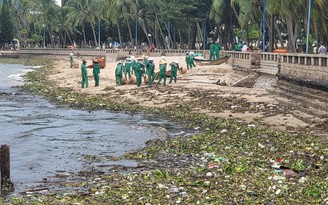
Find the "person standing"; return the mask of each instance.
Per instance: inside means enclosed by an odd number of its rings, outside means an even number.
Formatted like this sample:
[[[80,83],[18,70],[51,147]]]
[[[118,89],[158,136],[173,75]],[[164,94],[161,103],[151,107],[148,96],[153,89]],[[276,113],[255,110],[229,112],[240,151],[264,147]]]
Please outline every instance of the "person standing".
[[[215,44],[215,58],[217,61],[220,57],[220,50],[222,49],[218,42]]]
[[[320,46],[318,50],[318,53],[321,55],[326,55],[327,51],[326,47],[322,44],[320,44]]]
[[[126,80],[129,81],[130,81],[131,77],[131,62],[130,58],[127,58],[124,65],[124,75]]]
[[[211,61],[215,60],[215,49],[216,51],[215,47],[216,49],[216,44],[212,43],[210,46],[210,59]]]
[[[70,68],[73,68],[74,61],[73,57],[74,55],[71,51],[70,56]]]
[[[148,85],[152,85],[155,78],[155,66],[153,62],[153,59],[151,58],[148,59],[148,64],[146,66],[146,71],[148,78]]]
[[[121,85],[122,76],[123,70],[123,65],[121,61],[117,64],[115,72],[116,81],[116,85]]]
[[[88,85],[88,79],[87,74],[86,63],[87,63],[84,59],[81,66],[81,69],[82,79],[81,86],[82,88],[86,87],[87,89]]]
[[[243,46],[242,41],[239,41],[238,44],[235,44],[234,51],[241,51]]]
[[[190,59],[189,52],[186,53],[185,61],[187,66],[187,70],[191,69],[190,68]]]
[[[195,52],[190,52],[189,55],[189,63],[190,69],[194,67],[196,67],[194,60],[194,56],[195,58],[194,53]]]
[[[94,62],[93,67],[93,72],[95,83],[95,87],[98,87],[99,85],[99,80],[100,66],[97,59],[96,59],[92,62]]]
[[[164,86],[166,86],[166,74],[167,64],[165,60],[166,59],[162,59],[159,64],[159,68],[160,70],[158,84],[162,84],[161,83],[162,78],[164,81]]]
[[[179,62],[177,61],[170,63],[171,68],[170,79],[169,83],[173,82],[172,81],[173,78],[175,83],[176,83],[177,77],[177,71],[179,67]]]
[[[144,62],[137,62],[136,64],[135,73],[136,77],[137,87],[140,87],[142,82],[142,76],[144,72]]]
[[[135,74],[136,69],[137,65],[137,62],[134,56],[131,56],[130,61],[131,59],[131,65],[132,71],[131,69],[132,74],[136,75]]]
[[[243,46],[241,50],[243,52],[247,52],[248,48],[248,47],[245,42],[244,42]]]

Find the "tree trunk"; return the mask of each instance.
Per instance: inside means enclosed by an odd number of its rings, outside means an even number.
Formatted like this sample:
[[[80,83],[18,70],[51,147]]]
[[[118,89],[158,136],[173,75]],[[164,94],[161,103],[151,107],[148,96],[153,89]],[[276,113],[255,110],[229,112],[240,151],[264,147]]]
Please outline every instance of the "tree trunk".
[[[155,45],[156,47],[160,47],[159,32],[158,26],[155,22],[155,37],[154,35],[155,41]]]
[[[284,49],[285,48],[281,34],[281,32],[277,23],[276,22],[275,20],[274,22],[275,28],[277,31],[278,37],[282,48]]]
[[[144,18],[141,22],[141,26],[146,36],[148,44],[150,44],[150,39],[149,38],[147,29],[144,20],[145,22]]]
[[[288,42],[288,51],[292,53],[295,53],[296,51],[296,38],[297,36],[295,35],[295,31],[297,31],[297,23],[291,18],[287,18],[286,22],[287,26],[288,36],[289,41]]]
[[[66,31],[66,35],[71,45],[72,43],[73,45],[73,42],[67,30],[64,31]],[[65,39],[65,46],[66,44],[66,37]]]
[[[83,26],[82,25],[82,30],[84,42],[84,48],[87,44],[87,43],[85,31],[85,27]]]
[[[91,21],[90,23],[91,27],[94,39],[95,46],[96,48],[98,44],[95,31],[94,27]]]
[[[167,48],[167,46],[165,42],[165,37],[162,31],[160,23],[158,19],[158,17],[156,13],[155,12],[156,19],[160,33],[163,40],[162,42],[164,43],[164,48]]]
[[[124,45],[122,43],[122,41],[121,32],[119,24],[119,23],[118,19],[116,25],[117,28],[119,40],[120,46]]]
[[[270,17],[270,21],[268,22],[269,26],[268,24],[269,32],[269,45],[268,50],[269,52],[273,52],[274,48],[274,17],[272,14]]]
[[[197,30],[197,25],[198,24],[194,23],[193,22],[192,27],[190,31],[190,37],[188,45],[189,50],[190,49],[195,49],[196,38]]]
[[[134,48],[134,43],[132,33],[131,26],[129,21],[127,17],[126,22],[128,29],[130,40],[132,48],[133,46]]]
[[[180,50],[183,46],[183,43],[181,35],[180,29],[178,29],[179,40],[180,44],[179,42],[180,46]]]

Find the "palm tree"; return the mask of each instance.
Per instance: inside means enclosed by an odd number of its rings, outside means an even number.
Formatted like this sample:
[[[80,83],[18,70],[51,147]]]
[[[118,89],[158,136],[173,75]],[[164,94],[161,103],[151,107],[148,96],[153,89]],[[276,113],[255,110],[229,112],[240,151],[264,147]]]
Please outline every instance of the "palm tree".
[[[90,24],[92,31],[95,45],[99,45],[98,44],[95,32],[94,27],[98,19],[97,6],[96,1],[92,0],[79,0],[81,1],[77,1],[70,3],[69,1],[68,6],[63,7],[69,9],[69,12],[67,16],[68,20],[68,21],[72,22],[75,27],[81,26],[82,30],[83,37],[84,43],[82,44],[86,45],[87,43],[86,35],[85,30],[85,26],[88,22]]]

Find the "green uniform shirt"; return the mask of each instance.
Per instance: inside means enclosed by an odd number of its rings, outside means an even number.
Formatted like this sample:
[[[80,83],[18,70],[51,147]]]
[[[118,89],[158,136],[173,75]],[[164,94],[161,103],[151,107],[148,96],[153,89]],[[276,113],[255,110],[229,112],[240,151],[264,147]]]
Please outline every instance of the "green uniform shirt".
[[[136,66],[135,72],[136,76],[141,76],[143,73],[143,65],[141,63],[137,63]]]
[[[86,66],[87,65],[83,64],[82,63],[81,68],[82,75],[86,76],[87,75],[87,71]]]
[[[171,65],[171,71],[172,71],[176,72],[178,69],[178,64],[174,63],[169,64]]]
[[[93,66],[93,74],[96,75],[100,73],[100,65],[97,63],[96,62]]]
[[[117,76],[122,76],[123,67],[121,63],[117,64],[117,65],[115,73]]]
[[[210,51],[213,52],[215,51],[215,44],[212,43],[210,46]]]
[[[164,74],[165,76],[166,72],[167,64],[160,64],[159,66],[160,70],[160,74]]]
[[[155,66],[153,62],[149,62],[147,66],[146,67],[146,71],[147,73],[151,73],[154,72],[155,68]]]
[[[131,63],[130,62],[126,62],[124,67],[126,72],[130,71],[131,65]]]
[[[222,49],[220,45],[216,44],[215,45],[215,52],[218,52]]]

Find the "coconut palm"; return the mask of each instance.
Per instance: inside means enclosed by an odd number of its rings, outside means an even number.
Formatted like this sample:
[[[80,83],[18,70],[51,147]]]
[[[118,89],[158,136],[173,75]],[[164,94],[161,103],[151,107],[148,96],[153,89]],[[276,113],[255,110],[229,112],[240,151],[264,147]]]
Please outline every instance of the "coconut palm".
[[[72,22],[75,27],[79,26],[82,28],[82,32],[84,41],[84,45],[86,45],[87,41],[85,32],[85,28],[86,24],[90,24],[92,31],[94,41],[95,45],[99,45],[98,44],[95,31],[95,26],[99,19],[100,19],[99,12],[99,6],[100,6],[96,0],[79,0],[81,1],[68,2],[68,6],[64,7],[70,10],[67,16],[68,20],[68,21]]]

